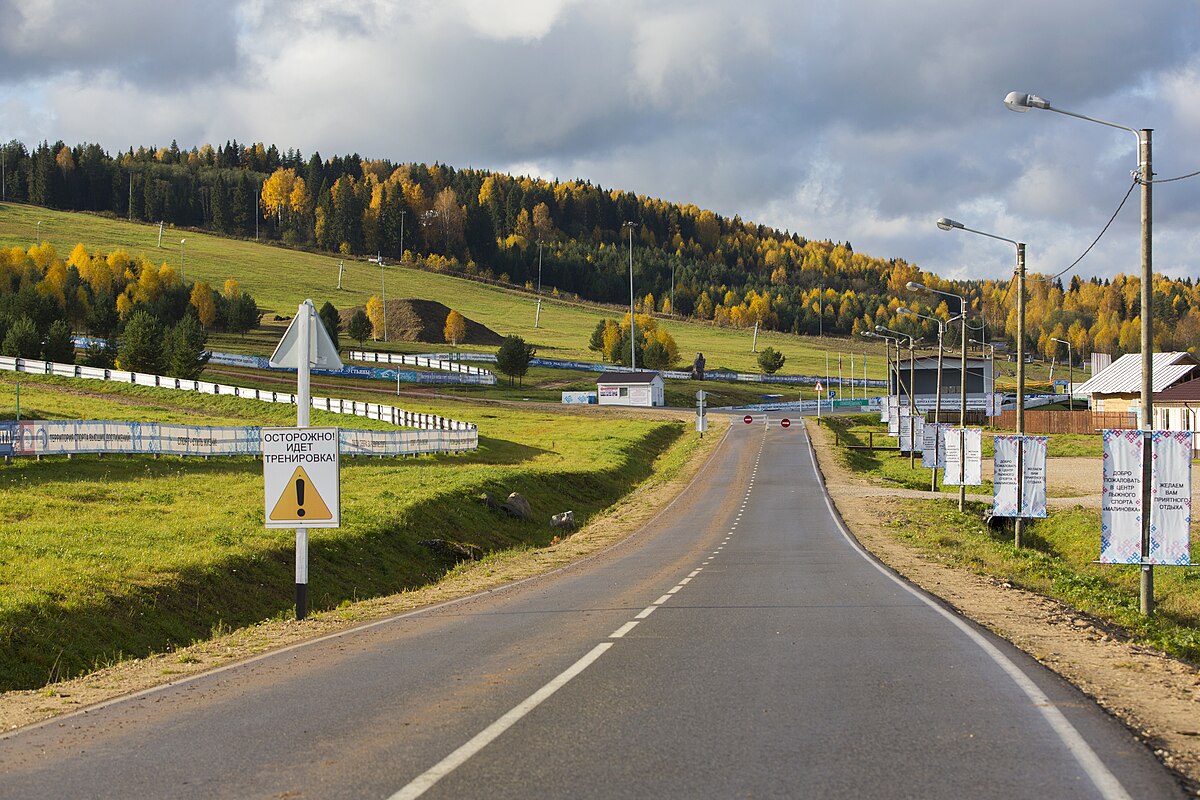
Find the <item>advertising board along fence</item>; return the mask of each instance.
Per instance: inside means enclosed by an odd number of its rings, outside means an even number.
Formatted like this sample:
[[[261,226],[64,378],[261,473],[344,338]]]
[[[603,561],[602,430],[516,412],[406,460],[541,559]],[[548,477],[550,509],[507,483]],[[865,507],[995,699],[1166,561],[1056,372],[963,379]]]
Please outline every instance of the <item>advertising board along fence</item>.
[[[149,374],[9,357],[0,357],[0,370],[88,379],[102,380],[217,395],[227,395],[266,402],[296,405],[296,394],[228,385]],[[311,400],[312,408],[387,422],[402,427],[429,430],[462,431],[477,431],[474,423],[459,421],[437,415],[416,413],[388,405],[313,396]]]
[[[446,372],[390,369],[364,366],[345,365],[338,369],[311,368],[311,374],[393,382],[447,385],[496,385],[496,378],[494,374],[485,370],[474,373]],[[271,365],[269,358],[211,351],[208,364],[241,367],[274,371],[295,372],[294,368]]]
[[[0,456],[29,456],[95,454],[161,455],[197,456],[260,456],[262,447],[260,426],[193,426],[169,423],[137,422],[104,420],[0,421]],[[461,452],[478,449],[477,431],[419,430],[378,431],[339,429],[340,450],[343,455],[378,457]]]

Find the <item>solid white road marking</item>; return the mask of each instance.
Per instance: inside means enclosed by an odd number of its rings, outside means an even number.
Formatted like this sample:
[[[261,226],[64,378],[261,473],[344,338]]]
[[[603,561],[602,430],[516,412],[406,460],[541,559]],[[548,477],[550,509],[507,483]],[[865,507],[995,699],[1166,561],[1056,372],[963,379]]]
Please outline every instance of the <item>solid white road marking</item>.
[[[599,644],[567,669],[430,769],[420,775],[392,796],[388,800],[414,800],[422,795],[444,777],[484,748],[589,666],[612,646],[613,642],[604,642]]]
[[[830,497],[816,463],[813,447],[809,439],[809,454],[814,473],[819,476],[827,509],[846,542],[853,550],[884,575],[944,618],[966,635],[1003,671],[1008,675],[1055,732],[1106,800],[1131,800],[1130,795],[1078,731],[1028,675],[984,636],[964,621],[895,575],[860,547],[835,511]]]

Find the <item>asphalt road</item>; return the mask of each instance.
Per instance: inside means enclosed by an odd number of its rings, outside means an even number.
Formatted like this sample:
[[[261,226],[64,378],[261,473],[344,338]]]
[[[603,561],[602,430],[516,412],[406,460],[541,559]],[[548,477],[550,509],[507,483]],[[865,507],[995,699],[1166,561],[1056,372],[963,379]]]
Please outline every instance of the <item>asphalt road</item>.
[[[895,798],[1164,798],[1184,795],[1148,751],[1090,701],[1032,660],[918,593],[860,551],[831,515],[802,429],[737,424],[690,490],[638,535],[605,553],[552,575],[332,637],[0,737],[0,798],[534,798],[728,798],[732,797]]]

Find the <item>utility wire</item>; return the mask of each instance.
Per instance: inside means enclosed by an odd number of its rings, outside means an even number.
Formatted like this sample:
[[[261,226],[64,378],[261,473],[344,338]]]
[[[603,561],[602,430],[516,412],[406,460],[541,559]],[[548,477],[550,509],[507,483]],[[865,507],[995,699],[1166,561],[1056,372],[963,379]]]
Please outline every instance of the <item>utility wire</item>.
[[[1059,272],[1047,278],[1031,278],[1030,280],[1041,282],[1052,282],[1071,270],[1083,260],[1105,234],[1122,209],[1132,193],[1133,189],[1139,185],[1140,179],[1135,179],[1119,205],[1098,235],[1079,257],[1068,266]]]
[[[1148,181],[1143,181],[1139,179],[1138,183],[1146,183],[1150,184],[1167,183],[1192,178],[1200,175],[1200,171],[1199,171],[1171,178],[1165,179],[1152,179]]]

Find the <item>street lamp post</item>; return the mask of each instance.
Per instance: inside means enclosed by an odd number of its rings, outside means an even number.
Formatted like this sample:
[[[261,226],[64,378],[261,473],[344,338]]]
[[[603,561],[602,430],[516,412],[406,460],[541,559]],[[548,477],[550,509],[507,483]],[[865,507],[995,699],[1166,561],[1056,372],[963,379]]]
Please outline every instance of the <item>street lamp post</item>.
[[[940,413],[942,390],[942,385],[945,324],[941,319],[919,314],[908,309],[902,307],[897,309],[897,313],[910,315],[935,322],[938,326],[938,351],[937,374],[935,401],[935,418],[934,423],[935,427],[941,424]],[[931,491],[937,492],[937,445],[938,437],[935,436],[935,465],[931,471]]]
[[[1073,411],[1073,363],[1071,345],[1069,341],[1054,337],[1050,337],[1052,341],[1067,345],[1068,355],[1069,378],[1068,383],[1068,396],[1069,410]]]
[[[1016,434],[1025,435],[1025,243],[970,228],[955,219],[943,217],[937,221],[937,227],[943,230],[965,230],[969,233],[1007,242],[1016,248]],[[966,440],[967,332],[967,313],[966,298],[936,289],[929,289],[932,293],[954,297],[958,297],[962,314],[962,403],[960,427],[965,429],[961,439]],[[1021,536],[1024,524],[1019,516],[1013,520],[1013,537],[1016,547],[1021,547]],[[1019,496],[1022,479],[1021,446],[1016,453],[1016,470]],[[967,488],[964,482],[959,484],[959,512],[966,506]],[[922,284],[910,282],[907,287],[925,289]]]
[[[538,273],[537,296],[537,304],[535,314],[535,329],[539,328],[541,300],[542,268],[542,254],[543,244],[540,239],[538,242]]]
[[[966,299],[961,295],[931,288],[917,282],[911,281],[906,284],[906,288],[911,291],[926,291],[943,296],[955,298],[959,301],[959,313],[957,317],[961,322],[962,334],[961,339],[960,372],[960,418],[959,423],[960,435],[960,463],[965,463],[965,439],[966,383],[967,379],[966,356],[967,328],[966,323]],[[959,490],[959,511],[965,511],[965,502],[966,486],[960,475]]]
[[[915,389],[915,372],[914,337],[910,334],[887,328],[881,325],[876,325],[875,330],[879,332],[888,332],[900,337],[908,337],[909,363],[909,380],[907,388],[910,416],[909,428],[910,450],[910,469],[915,467],[915,399],[914,395]],[[899,360],[899,338],[897,344],[897,365]],[[899,384],[899,371],[897,367],[897,384]]]
[[[1137,129],[1053,107],[1048,101],[1035,95],[1011,91],[1004,99],[1005,105],[1011,110],[1023,113],[1032,108],[1050,111],[1132,133],[1137,141],[1138,166],[1136,175],[1141,187],[1141,368],[1141,424],[1144,440],[1142,479],[1141,560],[1140,603],[1142,613],[1148,616],[1154,614],[1153,566],[1149,563],[1150,543],[1150,511],[1152,499],[1151,474],[1151,457],[1153,420],[1152,379],[1153,357],[1152,184],[1153,180],[1152,157],[1152,129]]]
[[[40,248],[40,226],[43,222],[39,220],[36,224],[36,243]]]
[[[634,222],[625,222],[622,227],[628,227],[629,231],[629,271],[630,293],[630,328],[631,350],[631,368],[636,369],[636,326],[634,308],[633,267],[632,252],[633,238],[633,229],[639,224]]]
[[[181,262],[180,275],[181,281],[181,285],[185,285],[185,247],[186,239],[180,239]]]
[[[873,331],[861,331],[862,337],[883,339],[885,343],[885,374],[888,382],[887,393],[883,399],[887,405],[889,416],[891,408],[890,400],[892,372],[891,343],[895,340],[897,351],[897,365],[899,360],[899,340],[892,337],[882,335]],[[899,380],[898,375],[896,381],[898,395]],[[864,352],[864,381],[865,379],[865,354]],[[864,397],[865,395],[865,385],[864,387]]]

